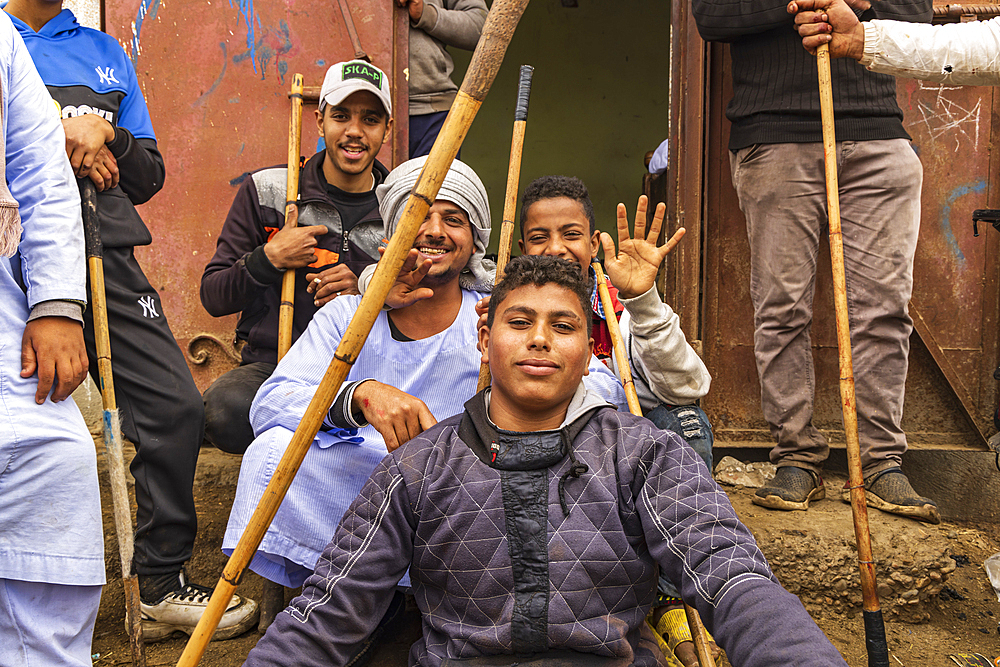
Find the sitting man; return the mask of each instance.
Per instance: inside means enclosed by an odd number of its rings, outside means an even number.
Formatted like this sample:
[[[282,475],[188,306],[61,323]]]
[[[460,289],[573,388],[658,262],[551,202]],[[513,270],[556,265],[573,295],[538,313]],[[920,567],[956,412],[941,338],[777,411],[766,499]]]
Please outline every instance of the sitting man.
[[[241,312],[235,336],[244,343],[241,366],[219,377],[205,393],[206,439],[224,451],[242,454],[254,438],[248,414],[255,393],[277,364],[278,321],[281,285],[285,270],[309,267],[312,271],[296,276],[293,342],[303,332],[319,307],[342,294],[356,294],[357,273],[378,259],[377,248],[384,234],[374,189],[389,173],[376,157],[392,127],[389,81],[383,71],[364,61],[348,61],[331,66],[324,79],[316,119],[319,135],[327,145],[301,167],[298,227],[284,228],[287,167],[273,167],[252,173],[240,186],[217,242],[217,250],[202,275],[201,300],[208,313],[218,317]]]
[[[291,587],[299,587],[310,574],[342,515],[387,451],[391,451],[443,418],[459,413],[465,400],[475,395],[481,356],[477,349],[476,301],[492,287],[492,268],[482,264],[491,229],[486,189],[476,174],[462,162],[453,163],[414,242],[411,259],[420,258],[421,266],[414,272],[420,296],[412,305],[380,313],[326,420],[249,567],[267,579]],[[316,390],[361,298],[347,295],[319,310],[303,334],[264,384],[253,403],[250,416],[258,436],[244,455],[236,497],[222,548],[232,552]],[[394,170],[377,190],[387,238],[395,229],[426,157],[409,161]],[[592,383],[598,394],[624,405],[624,395],[613,375],[594,358]]]
[[[488,320],[478,335],[492,374],[492,386],[466,402],[464,411],[417,436],[383,459],[347,512],[303,590],[249,654],[246,666],[284,665],[291,654],[299,666],[342,665],[377,622],[408,568],[416,601],[424,619],[422,636],[410,651],[410,663],[433,667],[444,664],[499,665],[501,655],[534,665],[659,665],[663,658],[644,632],[644,618],[655,599],[658,565],[696,606],[736,666],[846,664],[797,600],[776,582],[763,556],[698,455],[675,434],[657,429],[647,420],[614,410],[581,383],[591,352],[590,284],[575,266],[559,258],[518,257],[492,295]]]

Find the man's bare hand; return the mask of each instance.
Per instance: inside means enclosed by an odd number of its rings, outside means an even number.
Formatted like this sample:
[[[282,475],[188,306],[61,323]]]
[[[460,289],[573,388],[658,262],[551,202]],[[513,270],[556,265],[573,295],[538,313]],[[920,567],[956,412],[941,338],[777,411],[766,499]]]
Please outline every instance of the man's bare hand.
[[[108,121],[96,114],[86,114],[61,120],[66,137],[66,144],[67,154],[75,175],[80,178],[89,176],[99,152],[115,139],[115,129]]]
[[[308,273],[305,277],[308,282],[307,292],[314,294],[314,305],[319,308],[342,294],[359,294],[357,277],[345,264],[339,264],[318,273]]]
[[[697,656],[697,652],[693,641],[687,641],[679,643],[675,648],[674,652],[676,656],[685,667],[698,667],[700,663]],[[716,660],[720,657],[721,653],[720,649],[713,640],[708,643],[709,654]]]
[[[89,177],[94,184],[97,191],[100,192],[115,187],[119,181],[119,169],[116,160],[106,146],[100,149],[95,157],[93,165],[89,173]]]
[[[365,418],[384,438],[388,451],[391,452],[409,440],[437,423],[433,415],[422,401],[392,386],[372,380],[358,385],[353,395],[352,410],[363,414]]]
[[[393,309],[405,308],[421,300],[431,298],[434,294],[433,289],[426,287],[419,287],[420,283],[427,274],[433,263],[429,259],[418,263],[420,253],[415,249],[410,249],[395,282],[386,297],[385,304]],[[378,248],[380,255],[384,255],[385,248]]]
[[[617,209],[618,252],[609,234],[602,232],[600,238],[605,257],[604,265],[609,279],[623,298],[634,298],[643,294],[653,287],[660,264],[684,235],[685,229],[681,228],[662,246],[656,246],[665,213],[664,203],[658,204],[648,231],[646,233],[647,196],[641,195],[638,200],[634,225],[635,237],[631,237],[629,233],[626,206],[619,202]]]
[[[27,323],[22,337],[21,378],[28,378],[37,373],[38,383],[35,397],[36,403],[43,404],[51,389],[53,403],[66,399],[86,376],[89,366],[84,342],[82,324],[66,317],[51,316],[38,318]]]
[[[828,43],[831,57],[849,57],[860,61],[864,52],[864,29],[854,10],[863,11],[871,6],[867,0],[793,0],[787,6],[788,13],[795,14],[795,27],[802,39],[804,48],[815,56],[817,47]]]
[[[396,4],[401,7],[406,7],[408,11],[411,22],[415,24],[419,21],[422,15],[424,4],[423,0],[396,0]]]
[[[316,237],[328,233],[328,228],[322,225],[309,226],[281,227],[264,246],[265,254],[274,267],[280,270],[295,269],[304,267],[318,260],[314,250],[318,244]]]

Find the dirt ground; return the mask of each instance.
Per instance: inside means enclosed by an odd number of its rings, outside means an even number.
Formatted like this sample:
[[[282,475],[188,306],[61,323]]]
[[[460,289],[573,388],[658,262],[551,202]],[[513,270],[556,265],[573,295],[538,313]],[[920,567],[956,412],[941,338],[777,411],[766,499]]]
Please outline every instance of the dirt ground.
[[[891,664],[903,667],[944,667],[952,664],[948,654],[979,652],[991,659],[1000,657],[1000,605],[982,566],[986,558],[1000,550],[1000,541],[996,525],[946,524],[921,529],[917,533],[927,544],[945,548],[957,566],[948,576],[940,593],[919,606],[930,614],[929,621],[915,624],[887,618],[886,625]],[[207,447],[202,450],[195,493],[199,517],[199,535],[188,571],[191,581],[211,586],[218,580],[226,559],[219,549],[240,468],[238,458]],[[848,544],[853,537],[849,508],[838,501],[824,501],[805,513],[766,512],[750,504],[751,489],[726,487],[737,512],[761,542],[774,540],[776,535],[808,536],[811,527],[827,532],[842,531]],[[123,598],[109,493],[103,489],[108,584],[104,593],[93,642],[94,666],[103,667],[131,664],[124,624]],[[793,564],[774,568],[784,584],[797,591],[817,622],[852,667],[867,666],[861,614],[803,585],[813,571],[795,570]],[[404,667],[409,646],[419,633],[419,618],[413,610],[407,616],[405,629],[380,647],[371,667]],[[238,667],[260,636],[254,631],[235,639],[211,643],[201,664],[211,667]],[[872,509],[872,529],[876,545],[884,544],[905,551],[911,548],[909,534]],[[147,666],[175,665],[187,641],[185,636],[146,646]],[[259,600],[262,580],[248,572],[238,592]],[[855,591],[848,590],[844,598],[854,597]]]

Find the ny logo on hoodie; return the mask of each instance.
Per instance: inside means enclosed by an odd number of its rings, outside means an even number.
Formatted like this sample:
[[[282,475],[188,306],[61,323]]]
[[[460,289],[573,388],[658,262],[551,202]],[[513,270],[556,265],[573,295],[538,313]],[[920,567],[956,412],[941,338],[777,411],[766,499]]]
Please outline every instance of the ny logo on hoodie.
[[[100,67],[94,67],[99,77],[100,83],[109,85],[113,83],[120,84],[120,82],[114,77],[114,69],[110,67],[106,67],[103,71]]]

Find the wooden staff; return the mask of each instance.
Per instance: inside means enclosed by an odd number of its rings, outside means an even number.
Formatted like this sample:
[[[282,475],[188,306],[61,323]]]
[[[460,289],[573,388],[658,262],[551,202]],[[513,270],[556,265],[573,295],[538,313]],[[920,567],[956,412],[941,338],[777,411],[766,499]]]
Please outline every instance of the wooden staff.
[[[120,557],[125,601],[126,626],[134,667],[142,667],[146,665],[142,632],[140,598],[137,576],[131,572],[134,550],[131,510],[126,481],[120,417],[116,404],[113,379],[103,264],[103,251],[96,205],[96,188],[88,176],[80,180],[87,259],[89,272],[94,325],[103,408],[103,439],[113,505],[113,513]]]
[[[298,212],[297,204],[299,184],[303,89],[303,78],[301,74],[295,73],[290,94],[291,102],[291,109],[289,122],[285,216],[283,228],[296,227]],[[296,269],[292,268],[285,271],[282,282],[281,295],[279,310],[278,359],[280,360],[291,346],[294,312],[294,304]]]
[[[502,222],[501,226],[495,280],[497,284],[503,277],[505,267],[510,258],[512,245],[520,169],[533,69],[531,65],[521,65],[509,163]],[[481,363],[477,392],[489,386],[491,379],[488,363]]]
[[[840,214],[836,145],[829,47],[824,44],[817,48],[817,57],[829,223],[829,237],[833,275],[833,286],[837,331],[840,374],[840,389],[848,462],[850,495],[858,553],[863,600],[863,612],[869,667],[890,667],[884,624],[877,589],[860,455],[854,380]]]
[[[606,279],[601,265],[595,261],[592,265],[596,278],[598,293],[603,307],[617,365],[630,412],[637,416],[643,416],[621,333]],[[699,662],[702,667],[715,667],[715,663],[708,649],[707,632],[696,610],[685,602],[684,608],[692,634]]]
[[[372,61],[362,47],[347,0],[338,0],[341,11],[354,52],[354,60]]]
[[[462,85],[408,200],[397,228],[323,378],[258,505],[226,566],[209,602],[178,663],[178,667],[196,667],[245,570],[262,539],[352,364],[356,360],[412,245],[443,180],[491,86],[517,24],[529,0],[494,0]]]

